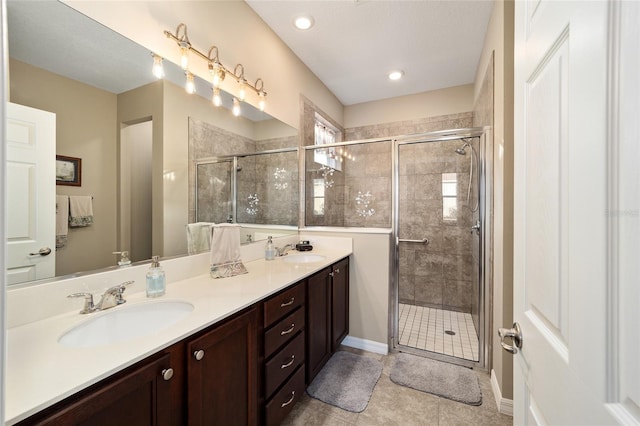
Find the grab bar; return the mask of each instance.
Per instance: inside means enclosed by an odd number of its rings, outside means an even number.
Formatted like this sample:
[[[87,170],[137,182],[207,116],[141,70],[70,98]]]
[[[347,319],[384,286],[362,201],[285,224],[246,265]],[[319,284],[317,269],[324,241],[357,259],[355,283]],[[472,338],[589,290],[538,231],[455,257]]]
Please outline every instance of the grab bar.
[[[429,240],[426,238],[422,238],[424,239],[398,239],[398,242],[419,243],[420,244],[429,244]]]

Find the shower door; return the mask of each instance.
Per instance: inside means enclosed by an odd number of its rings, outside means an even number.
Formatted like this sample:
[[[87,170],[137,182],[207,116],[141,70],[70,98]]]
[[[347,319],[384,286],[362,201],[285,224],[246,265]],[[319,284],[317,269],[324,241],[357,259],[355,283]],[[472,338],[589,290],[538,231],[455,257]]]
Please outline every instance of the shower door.
[[[437,141],[396,143],[396,176],[397,188],[396,209],[397,301],[397,326],[394,344],[402,351],[417,351],[428,356],[466,365],[475,365],[480,359],[479,331],[480,321],[480,230],[479,167],[480,137]]]
[[[233,214],[234,210],[233,199],[235,174],[233,174],[233,160],[222,160],[196,164],[195,217],[196,222],[205,222],[222,223],[233,220]]]

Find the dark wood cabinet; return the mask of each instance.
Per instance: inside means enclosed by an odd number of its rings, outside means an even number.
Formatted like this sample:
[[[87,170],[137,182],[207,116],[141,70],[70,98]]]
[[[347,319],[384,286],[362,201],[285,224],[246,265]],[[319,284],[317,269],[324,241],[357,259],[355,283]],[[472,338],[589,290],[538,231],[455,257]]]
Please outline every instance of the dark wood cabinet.
[[[162,426],[233,425],[280,424],[304,393],[305,388],[319,372],[348,333],[349,313],[349,262],[346,258],[229,318],[211,326],[22,421],[18,425],[121,425]]]
[[[164,353],[159,357],[141,362],[109,379],[91,387],[19,423],[19,425],[84,425],[98,426],[117,425],[163,426],[172,424],[171,414],[172,402],[170,386],[173,374],[170,354]]]
[[[307,279],[307,343],[306,366],[306,383],[309,384],[332,355],[331,334],[331,268],[326,268]]]
[[[306,382],[308,386],[336,350],[348,333],[349,317],[349,266],[348,257],[319,272],[308,279],[307,286],[307,367]]]
[[[348,257],[332,266],[332,331],[331,335],[332,345],[332,351],[335,352],[343,340],[347,336],[349,329],[349,264]]]
[[[188,360],[187,365],[187,419],[190,426],[219,424],[224,425],[253,425],[258,423],[258,389],[257,372],[258,356],[257,333],[257,309],[253,308],[240,316],[236,317],[193,339],[187,345]]]

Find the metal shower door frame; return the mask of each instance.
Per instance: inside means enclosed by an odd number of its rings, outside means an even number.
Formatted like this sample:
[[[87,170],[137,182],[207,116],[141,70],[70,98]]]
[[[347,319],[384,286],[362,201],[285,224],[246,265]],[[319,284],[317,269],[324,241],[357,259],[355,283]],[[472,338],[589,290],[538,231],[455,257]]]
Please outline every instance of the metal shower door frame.
[[[393,171],[392,176],[393,199],[392,218],[392,264],[390,269],[389,346],[392,352],[412,352],[434,359],[490,372],[491,366],[491,346],[490,331],[492,326],[491,307],[491,290],[492,274],[489,254],[491,247],[491,211],[492,187],[491,180],[486,178],[491,175],[491,161],[487,161],[488,154],[492,152],[490,145],[490,128],[467,128],[440,131],[423,134],[398,137],[393,139],[392,148]],[[419,349],[403,346],[398,344],[399,334],[399,230],[400,222],[399,211],[400,203],[399,188],[400,174],[399,153],[400,147],[405,145],[456,140],[467,137],[480,137],[479,161],[480,165],[478,177],[480,188],[479,195],[480,199],[479,216],[481,225],[479,242],[480,246],[479,273],[479,323],[478,338],[479,360],[473,361]]]

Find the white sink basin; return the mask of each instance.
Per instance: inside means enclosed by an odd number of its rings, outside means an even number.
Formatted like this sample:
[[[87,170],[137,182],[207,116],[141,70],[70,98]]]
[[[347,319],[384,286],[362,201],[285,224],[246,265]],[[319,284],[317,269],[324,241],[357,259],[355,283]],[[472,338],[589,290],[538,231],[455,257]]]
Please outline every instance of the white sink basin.
[[[299,254],[297,255],[289,255],[284,258],[284,262],[289,263],[312,263],[322,261],[326,259],[326,257],[322,255],[314,254]]]
[[[118,306],[102,312],[91,314],[95,316],[67,331],[59,339],[59,343],[66,346],[75,347],[93,347],[107,345],[139,337],[157,332],[181,320],[193,311],[193,305],[183,301],[172,301],[168,300]]]

